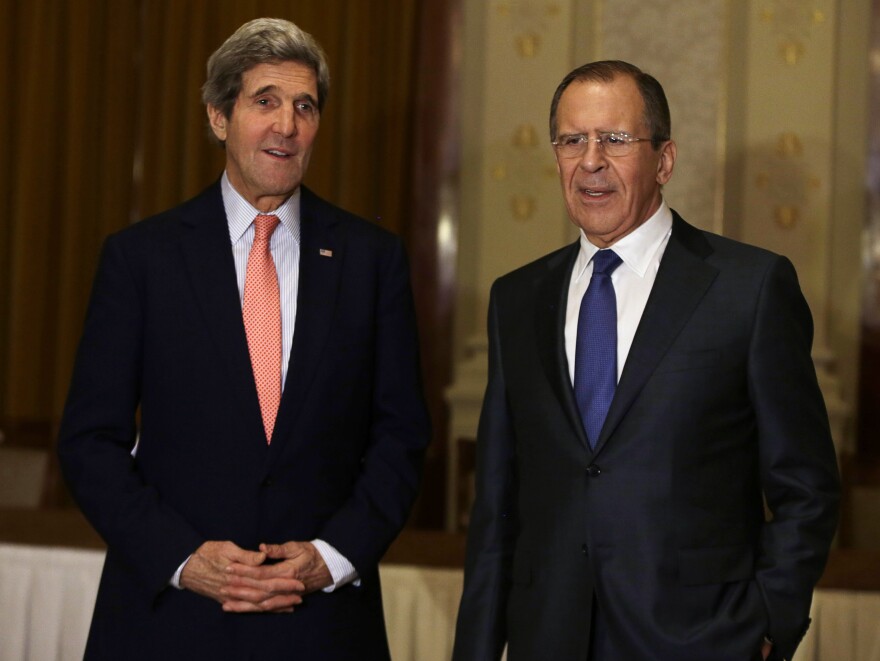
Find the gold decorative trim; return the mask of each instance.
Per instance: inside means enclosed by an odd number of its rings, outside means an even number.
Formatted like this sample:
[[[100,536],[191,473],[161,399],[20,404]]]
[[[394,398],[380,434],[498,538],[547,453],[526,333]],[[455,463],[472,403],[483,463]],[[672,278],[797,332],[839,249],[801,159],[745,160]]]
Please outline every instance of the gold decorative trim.
[[[510,20],[511,28],[516,35],[513,41],[514,49],[519,56],[525,59],[535,58],[539,53],[543,43],[543,39],[550,31],[548,20],[553,21],[559,18],[563,13],[562,6],[557,2],[539,2],[535,0],[510,0],[495,5],[495,10],[501,18]]]
[[[773,220],[778,227],[784,230],[790,230],[800,223],[805,209],[810,209],[813,194],[822,188],[822,179],[810,170],[804,159],[807,150],[801,137],[797,132],[789,131],[779,133],[771,149],[766,150],[756,163],[760,166],[753,178],[753,182],[756,189],[760,191],[763,204],[768,210],[772,210]]]
[[[787,205],[776,206],[774,213],[775,221],[779,227],[786,230],[790,230],[797,224],[800,219],[800,210],[797,206]]]
[[[524,58],[533,58],[537,55],[542,43],[540,35],[533,33],[519,34],[515,39],[516,49],[519,55]]]
[[[797,40],[781,41],[779,47],[779,54],[786,63],[790,65],[796,65],[804,55],[806,50],[805,46]]]
[[[787,158],[796,158],[803,156],[803,146],[802,142],[797,134],[793,132],[786,132],[779,135],[777,141],[777,153],[780,157]]]
[[[514,218],[519,221],[525,221],[531,219],[534,213],[536,205],[535,199],[532,195],[518,194],[513,194],[510,199],[511,207]]]
[[[531,124],[521,124],[516,129],[512,141],[512,145],[517,148],[524,149],[530,149],[538,146],[538,140],[536,128]]]
[[[759,19],[762,23],[768,24],[773,33],[778,37],[778,53],[781,59],[787,64],[793,66],[799,63],[806,53],[808,44],[812,38],[813,30],[827,22],[827,16],[823,10],[804,0],[766,0],[767,4],[760,10]]]

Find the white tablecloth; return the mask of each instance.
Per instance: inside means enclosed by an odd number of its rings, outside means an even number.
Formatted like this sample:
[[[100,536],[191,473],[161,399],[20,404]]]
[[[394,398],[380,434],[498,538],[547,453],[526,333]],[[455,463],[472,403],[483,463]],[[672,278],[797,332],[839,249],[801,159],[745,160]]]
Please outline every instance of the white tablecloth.
[[[40,547],[0,544],[0,661],[78,661],[82,656],[103,560],[103,552],[53,547]],[[462,584],[462,571],[389,564],[380,567],[389,640],[394,661],[448,661],[451,655],[456,612]],[[793,661],[880,661],[880,593],[817,590],[812,609],[813,624]]]
[[[811,611],[812,624],[794,657],[794,661],[880,661],[880,593],[833,590],[816,590]]]
[[[103,552],[43,547],[0,545],[0,661],[79,661],[82,657],[103,561]]]
[[[0,544],[0,661],[79,661],[82,657],[104,557],[102,551]],[[387,627],[392,656],[395,661],[447,661],[451,656],[454,620],[462,585],[461,570],[428,568],[391,564],[380,566]]]

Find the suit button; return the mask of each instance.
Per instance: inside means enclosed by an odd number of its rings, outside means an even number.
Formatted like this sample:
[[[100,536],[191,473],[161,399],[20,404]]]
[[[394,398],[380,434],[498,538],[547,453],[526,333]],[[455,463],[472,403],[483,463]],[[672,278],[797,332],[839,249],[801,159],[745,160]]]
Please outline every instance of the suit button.
[[[600,467],[595,464],[591,464],[587,469],[587,473],[589,476],[594,478],[599,476],[602,471]]]
[[[581,551],[584,556],[588,556],[588,548],[586,544],[582,544]]]
[[[262,487],[265,488],[271,487],[273,485],[273,481],[271,477],[266,477],[262,483]]]

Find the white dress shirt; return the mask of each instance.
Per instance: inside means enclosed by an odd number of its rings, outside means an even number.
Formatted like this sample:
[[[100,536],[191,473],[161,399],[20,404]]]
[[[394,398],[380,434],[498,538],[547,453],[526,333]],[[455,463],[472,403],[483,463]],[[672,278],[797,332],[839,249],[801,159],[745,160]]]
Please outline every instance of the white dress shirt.
[[[612,274],[611,279],[615,290],[617,314],[617,378],[618,382],[653,285],[672,230],[672,212],[663,200],[657,211],[640,226],[610,246],[623,262]],[[581,229],[580,249],[573,268],[568,295],[565,329],[565,346],[571,380],[574,384],[574,365],[579,311],[582,299],[590,282],[593,268],[591,259],[599,249],[590,242]]]

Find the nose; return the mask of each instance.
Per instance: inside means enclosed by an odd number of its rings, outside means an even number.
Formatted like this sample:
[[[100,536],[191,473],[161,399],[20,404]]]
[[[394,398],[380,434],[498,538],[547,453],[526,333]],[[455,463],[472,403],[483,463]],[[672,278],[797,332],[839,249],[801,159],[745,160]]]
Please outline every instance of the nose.
[[[590,172],[595,172],[604,168],[607,163],[605,153],[597,140],[591,140],[586,144],[586,148],[580,157],[579,162],[579,167]]]
[[[276,114],[274,130],[284,137],[291,137],[297,134],[297,122],[295,108],[284,106],[280,108]]]

